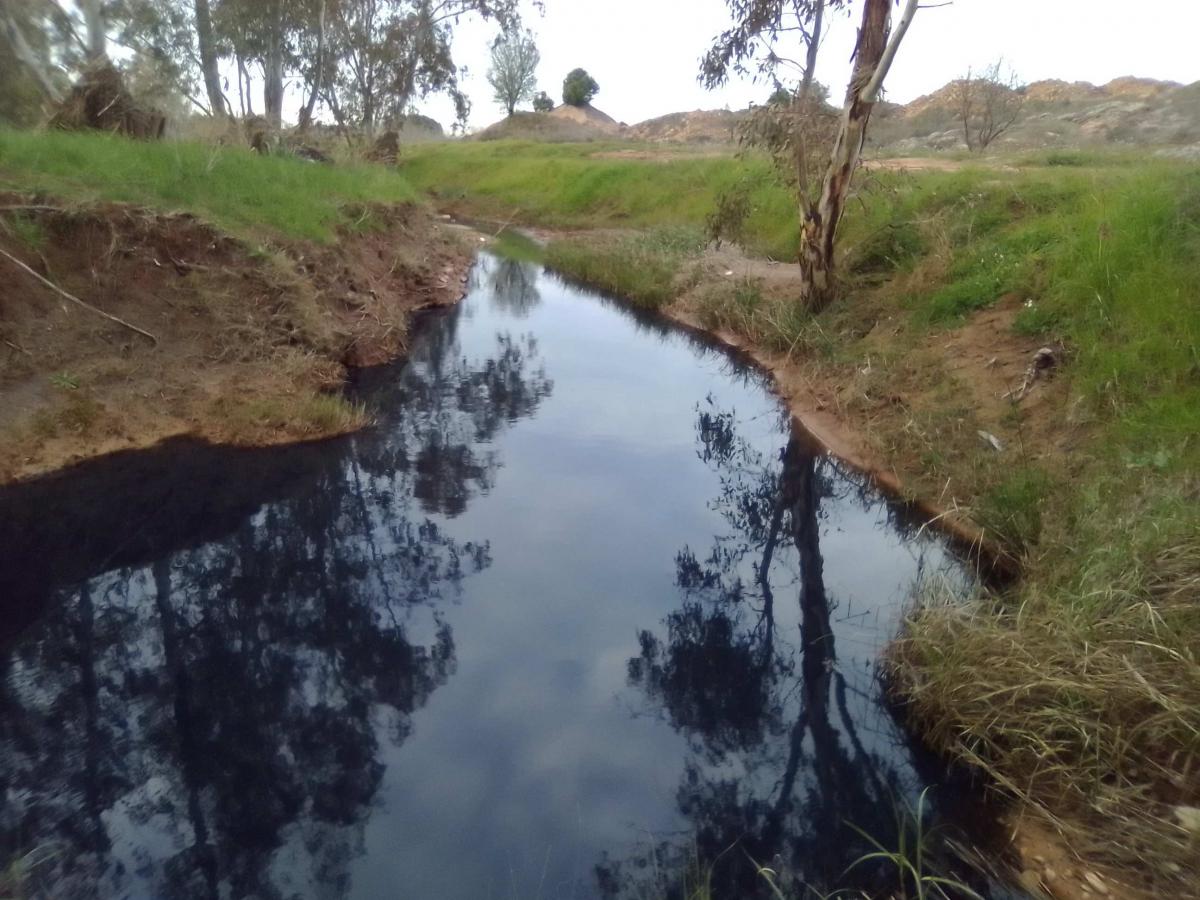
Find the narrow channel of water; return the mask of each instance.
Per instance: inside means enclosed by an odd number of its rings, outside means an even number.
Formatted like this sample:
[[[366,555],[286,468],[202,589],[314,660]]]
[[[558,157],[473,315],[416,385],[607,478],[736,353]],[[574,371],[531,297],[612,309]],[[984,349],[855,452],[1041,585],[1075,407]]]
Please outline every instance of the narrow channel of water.
[[[896,842],[896,812],[933,783],[935,806],[962,800],[901,728],[883,700],[877,661],[915,590],[937,579],[966,590],[972,577],[939,538],[796,434],[763,377],[720,350],[521,263],[482,256],[465,302],[418,324],[408,362],[361,373],[356,389],[378,416],[378,425],[349,439],[284,449],[232,451],[183,442],[92,462],[54,477],[0,491],[0,585],[8,634],[0,664],[0,851],[46,857],[32,873],[59,897],[210,898],[676,898],[696,861],[714,862],[714,900],[740,900],[766,891],[749,857],[817,886],[887,884],[886,865],[848,866],[873,846]]]

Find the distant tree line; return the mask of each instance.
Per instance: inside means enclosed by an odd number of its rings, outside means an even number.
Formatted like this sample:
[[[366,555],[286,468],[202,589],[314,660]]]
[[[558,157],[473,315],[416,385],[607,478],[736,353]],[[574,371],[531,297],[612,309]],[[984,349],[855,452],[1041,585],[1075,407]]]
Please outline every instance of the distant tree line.
[[[470,110],[451,51],[452,28],[467,14],[495,22],[506,36],[519,28],[518,0],[75,0],[5,0],[0,6],[0,75],[5,83],[0,115],[16,102],[59,100],[74,77],[88,65],[114,55],[128,72],[172,89],[198,111],[218,117],[257,114],[254,93],[261,94],[261,113],[276,128],[282,124],[285,86],[300,93],[299,124],[306,126],[322,108],[339,124],[370,131],[398,120],[415,100],[435,92],[450,95],[462,122]]]

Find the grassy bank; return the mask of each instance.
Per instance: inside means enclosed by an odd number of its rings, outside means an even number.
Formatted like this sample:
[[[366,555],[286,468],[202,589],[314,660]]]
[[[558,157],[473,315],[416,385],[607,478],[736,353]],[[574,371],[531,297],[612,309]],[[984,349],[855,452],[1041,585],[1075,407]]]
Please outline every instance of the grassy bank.
[[[454,238],[436,225],[405,178],[383,167],[325,166],[285,157],[268,159],[237,148],[186,143],[143,143],[106,135],[0,131],[0,250],[0,272],[19,286],[0,307],[0,482],[45,471],[69,461],[186,434],[221,442],[257,445],[328,436],[353,430],[371,420],[368,411],[340,396],[346,366],[382,363],[403,351],[409,312],[416,307],[455,299],[465,254]],[[80,301],[68,303],[58,288]]]
[[[338,229],[355,225],[365,203],[393,204],[415,200],[415,192],[406,179],[380,166],[327,166],[285,157],[263,157],[245,148],[181,142],[155,143],[130,141],[115,136],[58,132],[23,132],[0,129],[0,189],[45,194],[78,202],[111,201],[139,205],[166,212],[186,210],[233,234],[255,240],[278,238],[332,241]]]
[[[1167,893],[1200,888],[1200,852],[1177,807],[1200,805],[1200,512],[1200,172],[1189,166],[1108,156],[1055,153],[943,171],[864,175],[842,231],[846,297],[816,319],[797,312],[787,274],[760,261],[670,238],[700,233],[721,192],[744,183],[751,202],[742,240],[751,256],[788,257],[796,229],[787,194],[761,162],[704,157],[675,159],[650,149],[638,159],[588,147],[489,144],[428,148],[406,162],[413,183],[476,215],[598,232],[565,236],[549,245],[549,261],[570,274],[729,332],[785,360],[786,372],[799,372],[821,400],[894,466],[911,490],[969,516],[1022,560],[1025,576],[1014,590],[969,604],[932,604],[917,613],[893,660],[913,719],[934,745],[990,772],[1001,785],[1050,817],[1089,858],[1137,873],[1126,880]],[[1039,346],[1052,348],[1057,366],[1022,392],[1026,366]]]
[[[748,160],[732,166],[727,157],[696,153],[680,155],[678,148],[593,144],[541,144],[500,141],[433,145],[409,149],[401,170],[415,187],[432,195],[441,206],[460,204],[481,217],[553,228],[644,228],[689,226],[702,229],[719,193],[736,190],[746,190],[753,208],[746,230],[747,245],[758,255],[791,258],[798,230],[788,194],[782,189],[765,160]]]

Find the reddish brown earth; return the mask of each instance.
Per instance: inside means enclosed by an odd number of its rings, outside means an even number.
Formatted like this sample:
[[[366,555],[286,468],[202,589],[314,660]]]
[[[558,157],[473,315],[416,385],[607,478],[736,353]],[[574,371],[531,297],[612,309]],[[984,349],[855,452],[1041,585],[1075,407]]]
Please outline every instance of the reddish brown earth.
[[[55,285],[96,310],[72,302],[0,255],[0,484],[110,451],[145,446],[181,434],[237,444],[268,444],[340,433],[362,424],[366,413],[332,397],[351,366],[384,362],[404,353],[408,316],[418,308],[458,301],[469,256],[458,239],[416,207],[371,210],[379,227],[363,234],[343,235],[334,245],[280,244],[265,256],[188,215],[165,215],[122,205],[67,208],[11,195],[0,197],[0,247]],[[155,336],[150,339],[99,314],[99,309]],[[32,229],[41,237],[22,240]]]

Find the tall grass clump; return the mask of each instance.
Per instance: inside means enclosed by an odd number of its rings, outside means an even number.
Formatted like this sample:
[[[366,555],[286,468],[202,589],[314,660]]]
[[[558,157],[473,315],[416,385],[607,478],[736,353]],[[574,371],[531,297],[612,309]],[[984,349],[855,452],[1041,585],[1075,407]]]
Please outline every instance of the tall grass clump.
[[[545,261],[549,267],[568,277],[623,298],[645,308],[658,309],[673,300],[684,286],[686,263],[703,249],[704,237],[691,228],[663,228],[636,236],[595,236],[587,238],[571,238],[554,241],[546,248]]]
[[[69,201],[113,201],[135,204],[166,212],[185,211],[203,217],[226,231],[249,239],[292,238],[329,242],[340,228],[353,226],[361,217],[361,209],[367,204],[412,202],[417,194],[403,177],[378,165],[318,165],[291,157],[264,157],[242,148],[183,142],[141,142],[107,134],[59,132],[25,132],[0,129],[0,188],[46,194]]]
[[[555,144],[507,141],[431,145],[410,150],[401,171],[417,188],[431,194],[439,204],[464,203],[474,216],[559,228],[647,228],[681,225],[702,231],[721,195],[744,194],[748,206],[740,241],[757,254],[783,259],[795,258],[798,227],[794,202],[787,188],[775,176],[767,159],[753,156],[736,159],[729,155],[687,155],[640,146],[633,148],[619,144]]]

